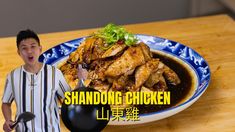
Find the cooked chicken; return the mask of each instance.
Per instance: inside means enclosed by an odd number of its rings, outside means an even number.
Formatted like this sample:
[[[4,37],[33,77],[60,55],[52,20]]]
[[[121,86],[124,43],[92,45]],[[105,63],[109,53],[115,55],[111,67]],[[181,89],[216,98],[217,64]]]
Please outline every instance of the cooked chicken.
[[[85,40],[79,47],[76,51],[71,54],[67,62],[60,67],[61,71],[64,73],[66,80],[70,80],[71,84],[78,80],[81,72],[77,71],[78,65],[81,64],[86,66],[87,72],[87,78],[89,81],[88,85],[91,86],[100,91],[107,91],[111,89],[113,91],[142,91],[143,87],[151,91],[163,91],[167,90],[167,83],[174,85],[180,84],[180,79],[176,73],[157,58],[153,58],[150,49],[147,45],[142,42],[133,46],[128,46],[122,43],[116,43],[108,47],[103,40],[99,38],[94,37],[90,37]]]
[[[150,49],[146,44],[145,45],[142,41],[139,45],[141,48],[144,55],[146,61],[150,60],[152,57],[152,52],[151,54]]]
[[[92,53],[91,56],[91,60],[96,60],[102,58],[102,56],[105,51],[104,49],[103,51],[104,44],[102,39],[98,38],[94,41],[93,47],[91,47],[92,49],[91,48]]]
[[[115,77],[119,76],[129,71],[130,71],[138,66],[143,64],[145,63],[145,59],[142,51],[140,46],[135,46],[137,47],[130,47],[125,51],[121,57],[117,59],[110,65],[105,73],[106,76]]]
[[[70,54],[68,61],[70,61],[70,62],[78,64],[83,63],[89,64],[92,60],[95,60],[101,58],[101,57],[105,51],[102,48],[104,44],[103,43],[102,39],[93,37],[88,37],[77,49],[76,51]]]
[[[169,66],[164,65],[164,70],[163,74],[167,81],[172,84],[175,85],[177,85],[181,82],[178,76],[173,70],[168,67]]]
[[[121,77],[113,81],[112,87],[113,91],[120,91],[124,89],[125,89],[126,86],[128,82],[128,76],[121,76]]]
[[[105,58],[109,57],[114,56],[123,51],[127,46],[123,44],[114,44],[113,46],[106,51],[104,53],[101,58]]]
[[[153,89],[156,91],[166,91],[168,88],[165,80],[163,76],[160,76],[158,83],[153,86]]]
[[[108,92],[109,88],[110,88],[110,84],[104,83],[97,85],[93,88],[101,92]]]
[[[96,60],[92,62],[88,71],[88,79],[99,79],[104,81],[105,79],[105,72],[109,66],[110,65],[113,63],[113,60],[104,61],[102,60]]]
[[[153,72],[157,69],[159,61],[159,59],[152,59],[148,61],[143,65],[142,65],[137,68],[136,67],[135,78],[135,90],[139,91],[138,90],[140,87],[141,86],[144,84],[151,74]]]
[[[155,84],[159,82],[159,79],[162,75],[163,70],[157,70],[157,71],[152,73],[149,77],[144,84],[144,86],[149,87],[147,88],[152,88]]]
[[[77,69],[77,65],[73,64],[67,62],[60,66],[60,69],[64,75],[64,76],[68,83],[71,87],[71,88],[75,88],[77,84],[78,80],[78,74],[77,76],[78,71]]]
[[[138,43],[138,39],[134,35],[127,32],[122,28],[116,27],[112,24],[106,26],[106,28],[91,36],[86,38],[77,49],[77,50],[70,54],[69,58],[60,68],[70,86],[73,88],[78,87],[81,83],[78,84],[79,79],[85,80],[83,81],[83,85],[87,87],[91,87],[99,91],[104,92],[108,92],[113,91],[118,92],[122,92],[123,98],[123,104],[117,106],[125,108],[129,106],[125,102],[125,93],[128,91],[141,91],[145,92],[154,91],[167,91],[169,86],[174,85],[178,85],[181,81],[177,74],[169,67],[162,62],[159,58],[154,58],[150,49],[146,44],[142,42]]]

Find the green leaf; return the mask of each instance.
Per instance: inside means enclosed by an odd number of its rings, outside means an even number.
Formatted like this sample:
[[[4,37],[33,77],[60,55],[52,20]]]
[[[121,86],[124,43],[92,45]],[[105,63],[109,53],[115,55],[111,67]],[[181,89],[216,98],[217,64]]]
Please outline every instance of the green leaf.
[[[98,31],[98,32],[94,34],[94,36],[99,37],[103,39],[104,39],[107,44],[111,45],[119,41],[120,40],[124,40],[124,43],[129,46],[131,46],[137,43],[138,40],[137,39],[134,35],[128,32],[123,28],[114,24],[111,23],[107,25],[102,29]]]

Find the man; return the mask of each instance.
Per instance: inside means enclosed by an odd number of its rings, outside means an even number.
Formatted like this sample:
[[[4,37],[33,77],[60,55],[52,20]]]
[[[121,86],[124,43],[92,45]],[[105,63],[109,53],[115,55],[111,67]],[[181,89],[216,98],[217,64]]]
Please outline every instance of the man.
[[[69,86],[66,82],[60,70],[53,66],[48,65],[38,62],[38,58],[42,51],[42,46],[40,45],[40,41],[36,33],[30,30],[25,30],[19,32],[17,36],[17,51],[20,57],[23,59],[24,63],[23,65],[11,71],[7,76],[4,93],[2,99],[2,110],[5,120],[3,127],[4,131],[8,132],[13,130],[9,127],[13,124],[12,120],[11,103],[15,100],[17,108],[17,113],[16,118],[20,114],[24,112],[31,112],[35,114],[35,118],[33,120],[26,123],[21,123],[16,127],[16,131],[25,132],[56,132],[60,131],[60,122],[57,102],[58,98],[64,98],[64,92],[70,90]]]

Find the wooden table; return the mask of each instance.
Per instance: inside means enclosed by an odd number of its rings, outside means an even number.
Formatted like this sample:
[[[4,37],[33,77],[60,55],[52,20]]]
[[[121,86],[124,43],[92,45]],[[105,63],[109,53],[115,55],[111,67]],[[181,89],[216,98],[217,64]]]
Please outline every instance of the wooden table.
[[[235,23],[233,19],[226,15],[218,15],[216,16],[212,16],[169,21],[144,23],[129,25],[124,26],[131,32],[136,33],[152,35],[161,37],[176,41],[186,45],[194,49],[206,59],[210,66],[212,75],[211,78],[211,82],[207,90],[198,101],[187,109],[171,117],[161,120],[141,125],[125,126],[107,126],[104,131],[120,132],[121,131],[133,131],[137,132],[146,131],[180,131],[235,131],[235,55]],[[5,79],[7,73],[14,68],[22,64],[21,60],[17,54],[16,50],[15,37],[10,37],[8,38],[0,38],[0,72],[1,70],[0,79],[0,95],[2,96]],[[69,40],[88,35],[98,29],[90,29],[86,30],[79,30],[45,34],[40,34],[41,41],[44,51],[58,44]],[[0,116],[0,128],[4,121],[2,114]],[[62,131],[68,131],[62,124]]]

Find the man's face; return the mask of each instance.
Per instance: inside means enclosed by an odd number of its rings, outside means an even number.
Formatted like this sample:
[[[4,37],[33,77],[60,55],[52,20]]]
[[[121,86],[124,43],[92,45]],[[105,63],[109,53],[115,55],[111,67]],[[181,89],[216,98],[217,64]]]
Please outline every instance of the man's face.
[[[29,39],[25,39],[20,42],[18,50],[18,53],[21,57],[25,63],[25,64],[30,65],[32,66],[38,62],[38,59],[42,51],[42,48],[35,39],[31,38],[27,38]]]

